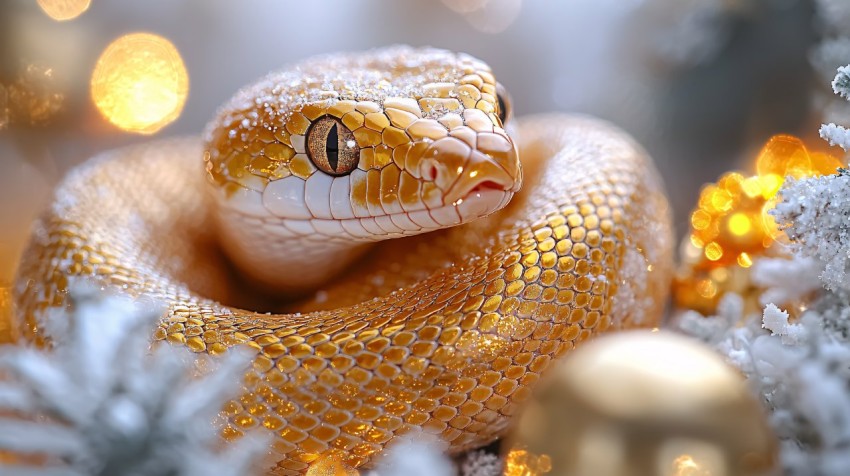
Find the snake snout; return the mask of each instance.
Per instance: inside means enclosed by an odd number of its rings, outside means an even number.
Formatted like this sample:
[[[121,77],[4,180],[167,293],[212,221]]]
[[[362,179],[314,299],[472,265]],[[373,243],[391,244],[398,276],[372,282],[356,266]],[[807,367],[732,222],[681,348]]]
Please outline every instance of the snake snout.
[[[521,171],[516,148],[510,138],[505,135],[489,133],[479,133],[474,148],[464,144],[461,148],[459,139],[449,138],[436,144],[439,152],[447,152],[435,162],[430,162],[431,172],[435,174],[434,181],[444,192],[444,204],[458,204],[459,201],[476,197],[480,198],[484,192],[504,192],[500,194],[517,191],[521,184]],[[495,196],[491,193],[487,193],[482,196]]]
[[[455,175],[453,183],[444,195],[444,204],[454,204],[477,193],[488,191],[509,192],[515,187],[515,178],[497,162],[490,157],[478,151],[472,151],[464,167],[455,170]]]

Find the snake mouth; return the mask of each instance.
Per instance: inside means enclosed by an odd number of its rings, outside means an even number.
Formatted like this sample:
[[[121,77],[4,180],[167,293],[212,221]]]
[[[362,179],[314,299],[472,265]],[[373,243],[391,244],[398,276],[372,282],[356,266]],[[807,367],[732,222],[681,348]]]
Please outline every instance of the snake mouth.
[[[466,195],[466,197],[455,202],[455,206],[462,222],[468,222],[491,214],[504,207],[510,200],[513,196],[514,192],[508,189],[499,188],[495,188],[490,184],[482,184],[482,186],[477,186]]]
[[[459,205],[464,201],[477,199],[482,196],[489,196],[491,192],[498,192],[502,193],[514,191],[518,186],[518,181],[494,161],[479,162],[471,171],[465,171],[457,176],[455,181],[443,196],[443,204],[448,205]]]
[[[490,196],[493,191],[504,193],[517,191],[521,185],[522,173],[515,144],[507,136],[491,133],[481,133],[476,136],[473,144],[476,148],[454,137],[449,137],[436,141],[421,164],[421,176],[427,180],[432,180],[442,192],[442,204],[456,206],[467,200],[477,200],[479,196]]]

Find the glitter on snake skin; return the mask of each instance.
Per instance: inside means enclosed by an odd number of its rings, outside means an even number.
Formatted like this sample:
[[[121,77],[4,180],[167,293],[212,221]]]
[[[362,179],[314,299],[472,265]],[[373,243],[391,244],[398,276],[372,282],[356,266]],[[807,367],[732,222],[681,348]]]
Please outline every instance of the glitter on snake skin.
[[[484,445],[503,435],[513,416],[551,362],[599,331],[658,324],[671,273],[671,237],[668,206],[652,162],[630,137],[605,122],[561,115],[538,115],[517,122],[523,189],[497,192],[505,196],[489,217],[434,232],[390,240],[371,247],[366,239],[358,265],[330,277],[318,293],[287,305],[288,313],[259,313],[228,304],[244,299],[243,288],[219,249],[215,202],[243,219],[242,231],[253,237],[258,264],[269,265],[281,252],[269,231],[293,234],[305,244],[296,254],[318,261],[334,250],[333,232],[323,236],[320,227],[335,221],[357,221],[374,241],[403,234],[382,228],[402,225],[381,218],[405,191],[387,167],[407,171],[407,156],[419,161],[422,151],[405,154],[404,168],[395,162],[401,136],[387,130],[393,123],[424,126],[404,133],[413,142],[457,130],[467,158],[481,152],[501,130],[494,78],[482,61],[440,50],[392,48],[356,55],[321,57],[267,78],[237,94],[207,131],[207,147],[197,138],[159,141],[105,153],[70,173],[50,209],[37,224],[32,244],[25,254],[15,292],[24,320],[20,326],[26,339],[44,343],[38,316],[63,302],[69,277],[90,276],[134,294],[149,293],[169,306],[153,338],[197,352],[218,354],[237,344],[251,346],[258,354],[243,382],[244,392],[223,409],[226,439],[259,430],[273,435],[271,474],[302,474],[320,458],[336,458],[349,467],[367,466],[396,437],[418,428],[444,439],[452,454]],[[327,112],[351,129],[362,152],[358,168],[349,175],[350,219],[316,218],[329,204],[301,203],[304,218],[283,217],[280,226],[248,214],[264,216],[280,202],[245,199],[260,190],[312,180],[319,173],[306,153],[305,135],[311,122]],[[448,181],[441,187],[425,178],[437,195],[421,194],[411,201],[428,214],[430,199],[449,197],[456,191]],[[273,266],[277,273],[309,277],[310,263]],[[392,55],[403,57],[406,67],[383,71],[366,66],[396,61]],[[485,159],[510,167],[510,154],[492,150]],[[438,205],[445,210],[464,209],[477,201],[465,198],[461,204]],[[352,71],[323,79],[321,70]],[[438,221],[451,215],[434,215],[431,228],[445,227]],[[417,217],[402,207],[397,217]],[[503,173],[495,169],[481,169],[480,175]],[[202,172],[205,150],[208,177]]]

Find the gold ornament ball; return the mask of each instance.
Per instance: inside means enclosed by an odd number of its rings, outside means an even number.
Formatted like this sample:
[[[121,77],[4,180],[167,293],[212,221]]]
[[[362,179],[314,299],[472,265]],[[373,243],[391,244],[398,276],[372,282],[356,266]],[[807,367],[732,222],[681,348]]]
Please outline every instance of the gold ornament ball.
[[[777,440],[769,428],[760,405],[751,395],[742,377],[711,349],[689,338],[668,332],[634,331],[607,336],[584,345],[559,364],[523,411],[507,443],[505,476],[748,476],[777,475]]]

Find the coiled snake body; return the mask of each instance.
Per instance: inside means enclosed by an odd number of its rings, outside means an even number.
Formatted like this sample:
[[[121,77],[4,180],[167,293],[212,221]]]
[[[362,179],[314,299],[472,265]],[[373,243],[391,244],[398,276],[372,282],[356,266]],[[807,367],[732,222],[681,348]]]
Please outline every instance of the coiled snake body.
[[[635,326],[655,326],[660,318],[671,269],[671,240],[667,203],[650,158],[628,137],[608,124],[587,118],[551,114],[525,118],[510,135],[502,126],[509,115],[504,95],[486,64],[468,56],[440,50],[396,47],[362,53],[320,57],[267,77],[237,94],[207,129],[206,139],[164,140],[105,153],[73,171],[62,184],[50,209],[39,221],[21,266],[16,293],[24,336],[39,343],[43,311],[64,304],[69,277],[89,276],[134,294],[151,294],[169,307],[153,337],[197,352],[220,353],[244,343],[258,350],[255,362],[245,379],[243,396],[227,404],[225,436],[234,437],[258,427],[273,433],[274,474],[300,474],[320,455],[335,454],[354,467],[366,464],[396,436],[418,427],[442,437],[454,452],[481,446],[499,437],[550,362],[596,332]],[[287,297],[285,314],[252,312],[274,308],[268,291]]]

